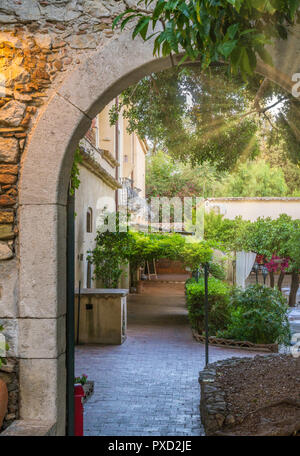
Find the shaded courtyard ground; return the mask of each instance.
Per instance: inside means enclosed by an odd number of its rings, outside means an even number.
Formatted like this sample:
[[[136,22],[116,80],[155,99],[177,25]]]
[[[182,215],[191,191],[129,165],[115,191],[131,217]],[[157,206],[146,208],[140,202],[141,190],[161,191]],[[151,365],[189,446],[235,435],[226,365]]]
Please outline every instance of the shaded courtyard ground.
[[[128,300],[128,326],[127,339],[122,346],[96,346],[88,345],[76,347],[76,375],[87,374],[90,380],[95,380],[95,392],[85,405],[85,435],[112,436],[157,435],[172,435],[181,436],[204,435],[199,413],[200,391],[198,380],[199,371],[203,369],[205,361],[204,346],[193,339],[188,321],[184,296],[176,295],[172,297],[172,288],[170,283],[169,293],[163,296],[131,295]],[[210,347],[210,362],[236,356],[253,356],[258,353],[251,353],[247,351]]]

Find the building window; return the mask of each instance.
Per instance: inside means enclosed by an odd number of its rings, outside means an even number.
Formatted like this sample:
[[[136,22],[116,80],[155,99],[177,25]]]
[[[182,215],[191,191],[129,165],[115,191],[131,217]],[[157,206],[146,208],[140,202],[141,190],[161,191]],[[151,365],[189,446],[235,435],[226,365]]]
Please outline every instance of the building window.
[[[87,288],[92,288],[92,263],[88,261],[87,264]]]
[[[86,230],[88,233],[92,233],[93,229],[93,224],[92,209],[90,208],[88,208],[86,216]]]
[[[128,163],[128,155],[124,155],[124,162],[127,163]]]

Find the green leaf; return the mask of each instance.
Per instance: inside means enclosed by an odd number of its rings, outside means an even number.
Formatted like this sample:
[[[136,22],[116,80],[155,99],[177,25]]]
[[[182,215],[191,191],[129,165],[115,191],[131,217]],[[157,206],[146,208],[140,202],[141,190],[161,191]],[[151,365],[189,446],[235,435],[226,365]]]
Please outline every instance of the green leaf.
[[[227,31],[226,35],[232,40],[235,36],[239,28],[239,24],[232,24],[227,30]]]
[[[120,21],[123,17],[129,13],[134,12],[134,13],[137,12],[133,9],[128,9],[124,12],[123,12],[117,16],[114,20],[112,24],[112,29],[116,28],[115,27]]]
[[[234,41],[228,41],[218,46],[218,51],[226,58],[228,58],[231,53],[236,46],[237,42],[237,40],[232,40]]]
[[[144,40],[146,40],[145,39],[147,32],[150,19],[151,19],[150,16],[143,16],[138,22],[133,32],[132,37],[134,38],[139,34],[141,35]]]
[[[257,49],[257,51],[261,59],[267,64],[271,66],[273,66],[273,60],[270,54],[263,46],[259,46]]]

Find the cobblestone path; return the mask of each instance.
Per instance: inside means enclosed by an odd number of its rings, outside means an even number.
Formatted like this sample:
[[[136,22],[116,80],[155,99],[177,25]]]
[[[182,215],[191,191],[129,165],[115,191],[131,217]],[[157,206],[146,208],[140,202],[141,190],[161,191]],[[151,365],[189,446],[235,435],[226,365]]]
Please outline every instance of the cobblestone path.
[[[76,374],[86,373],[90,379],[95,381],[95,392],[85,405],[85,435],[123,436],[146,435],[169,435],[182,436],[203,435],[199,411],[199,396],[198,373],[204,366],[204,347],[192,338],[183,296],[146,296],[132,295],[128,301],[128,338],[122,346],[77,346],[76,351]],[[210,362],[233,356],[253,356],[250,352],[219,348],[210,348]]]

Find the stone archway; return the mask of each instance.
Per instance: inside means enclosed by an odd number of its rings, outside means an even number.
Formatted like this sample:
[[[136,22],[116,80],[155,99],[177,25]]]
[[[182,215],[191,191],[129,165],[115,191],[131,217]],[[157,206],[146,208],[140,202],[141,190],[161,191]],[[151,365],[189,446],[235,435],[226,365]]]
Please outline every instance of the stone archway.
[[[61,85],[54,90],[35,121],[22,159],[21,178],[19,193],[19,259],[18,272],[19,280],[18,317],[18,351],[20,371],[20,417],[24,420],[50,421],[56,424],[56,434],[65,434],[65,335],[66,295],[66,218],[67,188],[74,151],[79,140],[86,132],[93,117],[114,97],[127,87],[149,73],[161,70],[171,66],[170,58],[154,59],[152,53],[152,42],[132,41],[130,32],[125,32],[91,54],[81,63],[70,70]],[[258,66],[257,71],[271,79],[287,90],[291,90],[293,83],[290,76],[295,72],[295,59],[287,72],[272,69],[263,65]],[[284,68],[277,60],[277,68]]]

